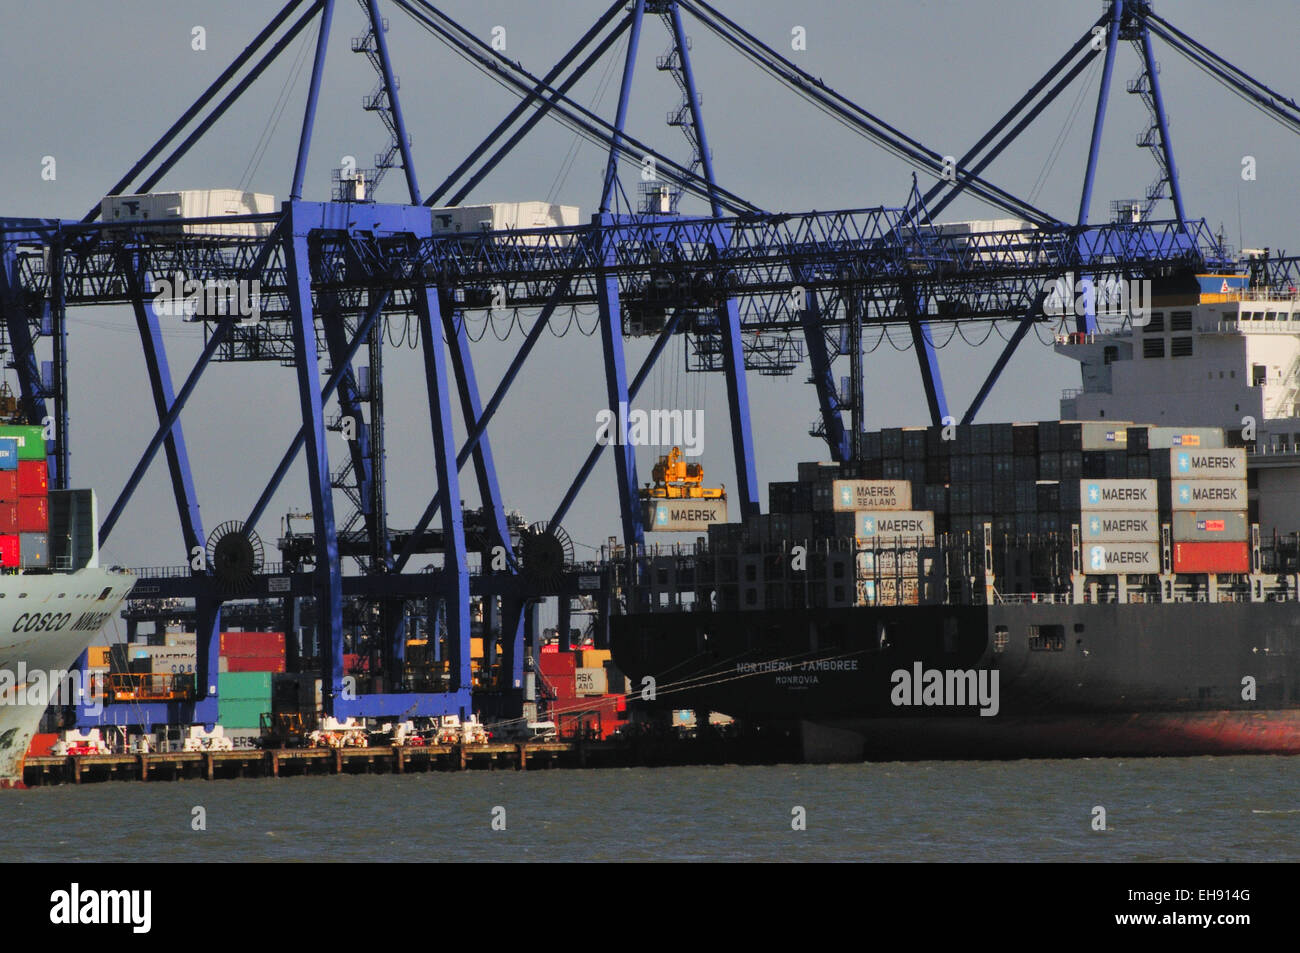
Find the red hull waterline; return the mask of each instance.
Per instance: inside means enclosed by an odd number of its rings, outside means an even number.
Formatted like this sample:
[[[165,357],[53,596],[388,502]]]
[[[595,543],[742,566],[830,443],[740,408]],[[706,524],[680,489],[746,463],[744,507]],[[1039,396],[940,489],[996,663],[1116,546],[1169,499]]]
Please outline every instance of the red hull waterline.
[[[973,717],[853,718],[803,724],[805,756],[810,760],[923,760],[933,758],[971,759],[1263,755],[1300,755],[1300,710],[1255,712],[1225,711],[1177,713],[1091,714]]]

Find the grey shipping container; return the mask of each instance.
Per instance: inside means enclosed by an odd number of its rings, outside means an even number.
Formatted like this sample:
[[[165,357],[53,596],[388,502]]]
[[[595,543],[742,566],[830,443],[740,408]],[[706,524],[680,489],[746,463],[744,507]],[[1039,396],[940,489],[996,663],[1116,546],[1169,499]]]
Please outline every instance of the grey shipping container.
[[[883,511],[860,511],[855,514],[855,536],[861,540],[870,540],[884,543],[897,538],[933,537],[935,530],[933,513],[928,511]]]
[[[20,533],[19,537],[20,559],[23,568],[48,568],[50,564],[49,537],[47,533]]]
[[[1246,513],[1241,511],[1180,511],[1172,513],[1172,540],[1179,542],[1243,542],[1249,540],[1249,527]]]
[[[1165,451],[1153,451],[1153,458],[1159,466],[1161,475],[1167,473],[1175,479],[1211,479],[1216,480],[1245,479],[1247,470],[1245,448],[1200,449],[1175,447]]]
[[[1224,448],[1225,444],[1224,431],[1220,428],[1158,427],[1151,427],[1148,431],[1148,445],[1150,449],[1187,448],[1194,448],[1198,447],[1210,449]]]

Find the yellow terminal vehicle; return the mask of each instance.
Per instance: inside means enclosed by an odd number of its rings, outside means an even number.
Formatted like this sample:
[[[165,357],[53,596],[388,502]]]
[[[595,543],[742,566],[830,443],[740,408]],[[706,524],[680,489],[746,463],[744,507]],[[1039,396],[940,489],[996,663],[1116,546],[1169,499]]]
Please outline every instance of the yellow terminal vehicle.
[[[652,470],[653,484],[648,484],[640,490],[646,527],[648,531],[691,532],[707,531],[708,525],[717,522],[726,523],[726,493],[723,487],[714,488],[703,486],[704,477],[702,464],[686,462],[679,447],[673,447],[666,456],[661,456]]]

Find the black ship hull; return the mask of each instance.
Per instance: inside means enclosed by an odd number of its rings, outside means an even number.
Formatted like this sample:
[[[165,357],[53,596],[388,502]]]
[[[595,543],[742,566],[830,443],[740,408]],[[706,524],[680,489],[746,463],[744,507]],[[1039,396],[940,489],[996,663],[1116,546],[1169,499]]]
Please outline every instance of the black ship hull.
[[[1300,754],[1300,602],[1261,603],[1039,604],[874,607],[693,613],[664,612],[615,617],[611,633],[613,657],[639,694],[652,678],[657,707],[721,712],[748,723],[796,723],[802,728],[808,760],[1191,755],[1251,753]]]

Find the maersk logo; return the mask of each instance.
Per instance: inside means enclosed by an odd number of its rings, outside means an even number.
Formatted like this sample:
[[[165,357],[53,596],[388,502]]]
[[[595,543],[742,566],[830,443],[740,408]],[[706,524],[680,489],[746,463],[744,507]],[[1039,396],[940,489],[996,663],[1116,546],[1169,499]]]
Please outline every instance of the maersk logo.
[[[862,536],[870,536],[876,534],[876,522],[874,518],[868,517],[864,517],[862,524]]]
[[[980,716],[995,716],[1000,709],[999,694],[999,670],[950,670],[924,669],[920,661],[914,663],[911,671],[900,669],[891,673],[891,703],[897,707],[980,707]]]
[[[1177,468],[1180,473],[1186,473],[1190,471],[1191,465],[1191,459],[1190,454],[1184,453],[1177,454]]]
[[[50,923],[57,925],[130,925],[134,934],[150,933],[152,896],[151,890],[82,890],[75,881],[68,890],[56,890],[51,895]]]
[[[847,507],[853,505],[853,494],[852,487],[848,486],[842,486],[840,493],[840,504]]]
[[[656,516],[655,518],[656,524],[662,525],[668,522],[669,513],[667,505],[660,504],[656,509]]]

